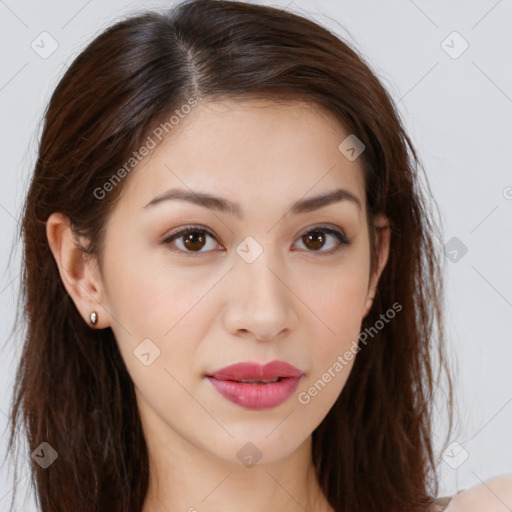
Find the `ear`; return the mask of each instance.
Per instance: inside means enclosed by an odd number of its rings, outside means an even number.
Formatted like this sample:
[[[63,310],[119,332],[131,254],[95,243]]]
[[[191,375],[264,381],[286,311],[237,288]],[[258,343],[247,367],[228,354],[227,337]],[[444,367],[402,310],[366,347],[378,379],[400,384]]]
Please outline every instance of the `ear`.
[[[46,232],[50,248],[58,267],[63,284],[88,326],[93,327],[90,321],[90,314],[95,310],[99,316],[94,328],[100,329],[110,326],[110,315],[104,305],[103,286],[96,258],[85,253],[81,249],[75,236],[71,230],[69,218],[59,212],[54,212],[49,217],[46,223]]]
[[[371,277],[364,310],[363,319],[368,313],[372,306],[378,283],[383,270],[388,260],[390,243],[390,226],[389,219],[383,214],[378,214],[375,218],[374,225],[377,232],[376,241],[376,249],[378,252],[378,261],[377,268]]]

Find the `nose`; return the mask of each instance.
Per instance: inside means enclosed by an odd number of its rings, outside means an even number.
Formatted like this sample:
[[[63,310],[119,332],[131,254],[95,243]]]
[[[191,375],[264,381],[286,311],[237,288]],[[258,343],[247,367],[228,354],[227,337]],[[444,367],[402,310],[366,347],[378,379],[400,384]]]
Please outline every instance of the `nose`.
[[[227,311],[224,319],[226,330],[236,336],[252,337],[258,340],[271,340],[293,330],[298,322],[298,318],[294,306],[294,294],[289,282],[289,273],[285,272],[282,265],[277,264],[277,258],[272,258],[269,251],[264,251],[254,262],[248,263],[242,260],[236,261],[235,267],[230,274]]]

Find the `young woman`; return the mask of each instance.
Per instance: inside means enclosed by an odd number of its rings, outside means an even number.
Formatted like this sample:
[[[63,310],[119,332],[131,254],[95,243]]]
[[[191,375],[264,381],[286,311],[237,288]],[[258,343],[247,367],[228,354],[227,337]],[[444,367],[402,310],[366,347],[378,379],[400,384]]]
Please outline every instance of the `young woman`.
[[[360,56],[336,36],[311,21],[282,10],[239,2],[197,0],[181,4],[168,12],[137,15],[108,28],[77,57],[56,88],[47,109],[37,162],[24,209],[22,232],[24,244],[22,294],[27,333],[13,398],[11,444],[18,424],[26,428],[38,501],[42,512],[284,511],[359,512],[496,511],[512,506],[510,478],[497,478],[451,497],[437,499],[436,459],[432,444],[432,408],[435,389],[445,376],[451,401],[451,386],[444,355],[439,233],[418,180],[419,160],[387,93]]]

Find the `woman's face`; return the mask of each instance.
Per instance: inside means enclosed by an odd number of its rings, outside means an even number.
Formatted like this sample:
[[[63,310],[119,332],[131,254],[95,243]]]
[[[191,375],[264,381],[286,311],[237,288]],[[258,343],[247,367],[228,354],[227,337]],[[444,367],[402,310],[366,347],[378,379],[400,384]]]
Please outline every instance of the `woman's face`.
[[[369,281],[370,248],[366,220],[365,188],[360,160],[347,158],[338,147],[349,135],[327,111],[301,103],[278,104],[259,101],[199,104],[180,120],[165,141],[127,176],[122,195],[108,222],[102,273],[100,316],[109,320],[134,385],[146,436],[193,447],[239,465],[247,454],[262,463],[279,460],[299,447],[325,417],[344,387],[355,360],[346,361],[341,369],[336,363],[357,339],[363,318],[369,310],[377,281]],[[280,384],[228,382],[207,377],[223,367],[242,362],[265,363],[278,360],[294,366],[303,375],[297,379],[283,379]],[[309,201],[339,189],[346,190],[333,202]],[[164,199],[171,189],[177,189],[197,200]],[[170,237],[190,225],[196,225],[196,232]],[[203,194],[224,199],[200,200]],[[381,266],[387,257],[387,246],[382,256]]]

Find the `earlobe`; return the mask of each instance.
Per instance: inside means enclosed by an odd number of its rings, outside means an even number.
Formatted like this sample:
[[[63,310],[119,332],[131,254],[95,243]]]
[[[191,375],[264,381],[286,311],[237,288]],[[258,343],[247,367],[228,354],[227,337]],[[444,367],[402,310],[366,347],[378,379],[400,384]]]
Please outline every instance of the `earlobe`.
[[[365,307],[363,315],[363,318],[366,317],[371,309],[373,302],[373,297],[367,296]]]
[[[107,310],[103,306],[103,300],[102,285],[96,259],[84,253],[79,246],[77,241],[71,230],[69,218],[59,212],[54,212],[49,217],[46,223],[46,230],[48,242],[59,271],[63,284],[87,324],[101,329],[109,326]],[[91,316],[92,312],[96,312],[95,323]]]

